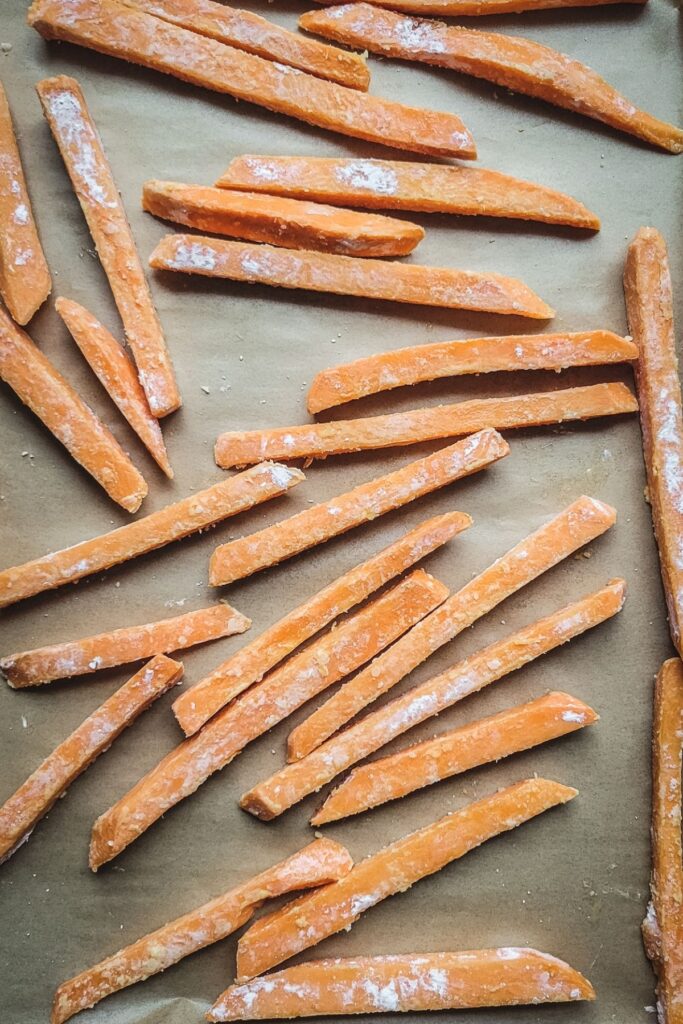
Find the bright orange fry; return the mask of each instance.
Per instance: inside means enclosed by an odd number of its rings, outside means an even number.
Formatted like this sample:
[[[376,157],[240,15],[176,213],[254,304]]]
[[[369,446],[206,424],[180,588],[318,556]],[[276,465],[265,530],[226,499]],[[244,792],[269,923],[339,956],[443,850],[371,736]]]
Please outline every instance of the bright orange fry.
[[[451,26],[429,19],[411,18],[364,3],[354,3],[327,11],[312,11],[299,18],[300,27],[335,40],[388,56],[432,64],[478,77],[590,117],[672,153],[683,153],[683,129],[666,123],[639,109],[590,68],[569,56],[529,39]]]
[[[165,415],[180,407],[181,401],[169,353],[120,196],[95,125],[92,120],[78,82],[65,75],[38,82],[36,88],[47,120],[63,159],[109,282],[151,411],[157,418]]]
[[[415,687],[320,746],[303,759],[287,766],[242,796],[240,806],[265,821],[274,818],[354,764],[406,731],[544,654],[610,618],[621,610],[625,596],[624,580],[616,580],[600,590],[492,644],[453,666],[445,672]]]
[[[447,268],[430,267],[301,250],[293,251],[264,245],[199,236],[178,234],[165,236],[149,257],[152,268],[184,273],[274,286],[372,298],[412,304],[476,310],[541,319],[551,319],[555,312],[520,280],[493,273],[485,274]]]
[[[129,512],[136,512],[148,491],[147,484],[113,435],[23,330],[18,327],[4,311],[0,308],[0,376],[63,445],[69,453],[97,482],[116,503]]]
[[[142,441],[164,473],[170,478],[174,476],[169,461],[158,421],[151,413],[147,399],[134,367],[119,343],[89,311],[74,301],[60,297],[55,304],[56,310],[64,322],[85,359],[119,410]]]
[[[184,499],[110,532],[15,567],[0,571],[0,608],[111,567],[185,537],[270,499],[281,495],[305,479],[301,471],[276,464],[262,464],[194,494]]]
[[[128,725],[158,697],[181,680],[183,669],[181,664],[160,654],[146,664],[113,695],[97,709],[62,743],[51,753],[26,781],[0,808],[0,863],[7,859],[30,835],[34,827],[75,779],[99,756]]]
[[[293,731],[288,739],[288,760],[293,761],[302,758],[341,728],[360,711],[394,686],[438,649],[450,641],[507,598],[583,546],[601,535],[615,523],[616,513],[610,506],[586,496],[582,496],[540,528],[522,540],[485,570],[473,578],[403,638],[342,687]]]
[[[29,23],[45,38],[62,40],[141,65],[208,89],[244,100],[332,131],[373,142],[435,156],[477,157],[473,139],[457,115],[411,107],[374,97],[240,50],[122,5],[112,0],[34,0],[28,14]]]
[[[47,298],[51,290],[51,279],[36,227],[6,94],[0,82],[0,295],[14,320],[24,326]]]
[[[367,0],[374,6],[385,7],[398,12],[420,15],[439,15],[444,17],[483,16],[550,9],[601,6],[619,3],[631,3],[644,4],[648,0]],[[315,0],[325,6],[334,6],[344,0]]]
[[[155,180],[146,182],[143,187],[143,208],[156,216],[203,231],[266,243],[279,247],[327,252],[358,256],[395,256],[409,254],[425,235],[422,228],[409,222],[380,215],[360,213],[311,202],[252,193]]]

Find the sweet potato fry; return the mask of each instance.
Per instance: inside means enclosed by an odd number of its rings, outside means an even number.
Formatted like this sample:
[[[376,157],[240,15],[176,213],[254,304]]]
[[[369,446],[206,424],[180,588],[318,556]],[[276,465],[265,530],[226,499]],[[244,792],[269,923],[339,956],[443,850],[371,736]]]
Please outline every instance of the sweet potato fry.
[[[207,1015],[209,1021],[255,1020],[384,1012],[419,1012],[429,1010],[462,1009],[562,1002],[595,999],[594,990],[586,978],[562,960],[531,948],[502,947],[461,952],[433,952],[326,960],[307,962],[227,989],[214,1004]]]
[[[147,484],[113,435],[25,332],[0,308],[0,376],[63,445],[78,464],[87,471],[116,503],[129,512],[137,511],[148,491]]]
[[[14,320],[21,325],[27,324],[51,292],[51,279],[36,227],[6,94],[0,82],[0,295]]]
[[[95,711],[62,743],[55,749],[7,801],[0,808],[0,863],[7,859],[30,835],[34,827],[75,779],[99,756],[128,725],[158,697],[181,680],[183,669],[182,665],[160,654],[149,662]]]
[[[273,463],[260,465],[110,532],[12,568],[0,570],[0,608],[111,567],[185,537],[270,499],[281,495],[305,479],[301,471]]]
[[[301,760],[290,764],[242,796],[240,804],[246,810],[264,820],[270,820],[318,789],[337,775],[406,731],[544,654],[610,618],[621,610],[625,596],[624,580],[615,580],[600,590],[492,644],[453,666],[445,672],[413,688],[322,745]]]
[[[593,70],[575,59],[530,39],[450,26],[428,19],[410,18],[363,3],[354,3],[327,11],[311,11],[298,20],[302,28],[346,44],[361,47],[383,55],[432,64],[481,78],[587,116],[672,153],[683,153],[683,129],[666,123],[637,108]]]
[[[278,563],[440,488],[489,466],[509,454],[509,446],[495,430],[486,429],[422,459],[413,462],[394,472],[370,481],[325,502],[314,506],[262,530],[219,546],[213,553],[210,564],[210,583],[215,586],[227,584]]]
[[[493,273],[485,274],[447,268],[429,267],[300,250],[296,252],[271,246],[199,236],[177,234],[167,236],[160,241],[150,257],[150,265],[156,269],[274,286],[372,298],[412,304],[493,312],[501,314],[524,316],[534,319],[551,319],[555,312],[520,280]]]
[[[34,0],[28,14],[29,23],[45,38],[70,42],[159,71],[199,86],[243,100],[341,134],[433,156],[454,156],[471,159],[477,156],[472,137],[457,115],[406,106],[353,90],[229,46],[125,6],[115,0],[71,0],[66,6],[62,0]]]
[[[59,986],[54,996],[51,1024],[61,1024],[83,1009],[90,1008],[107,996],[164,970],[189,955],[226,937],[244,924],[266,900],[297,890],[337,881],[351,870],[353,862],[347,850],[335,841],[323,838],[314,841],[288,858],[204,904],[159,928]]]
[[[372,214],[360,213],[311,202],[215,188],[161,181],[148,181],[143,186],[143,208],[156,216],[206,232],[266,243],[285,248],[321,251],[356,256],[398,256],[410,253],[425,235],[420,226],[394,218]]]
[[[99,135],[90,115],[78,82],[65,75],[38,82],[37,89],[44,113],[63,159],[109,282],[151,411],[158,418],[178,409],[181,402],[169,353],[120,196],[115,184]]]
[[[385,7],[398,12],[420,15],[440,15],[445,17],[484,16],[550,9],[601,6],[623,2],[628,3],[644,4],[648,0],[367,0],[374,6]],[[335,6],[345,0],[315,0],[325,6]]]
[[[293,761],[302,758],[341,728],[361,710],[399,682],[440,647],[450,641],[507,598],[583,546],[602,534],[615,523],[616,513],[610,506],[586,496],[582,496],[544,525],[525,538],[454,594],[438,609],[365,669],[348,682],[291,733],[288,742],[288,760]]]
[[[458,340],[399,349],[364,358],[320,372],[312,381],[307,398],[308,411],[313,414],[369,395],[420,382],[460,375],[519,370],[561,370],[571,366],[589,366],[633,361],[638,358],[638,349],[632,342],[608,331],[599,330],[590,332],[498,337]]]
[[[484,764],[500,760],[522,750],[526,750],[580,729],[597,721],[598,715],[583,702],[565,693],[553,692],[535,700],[446,732],[355,769],[330,795],[311,821],[315,826],[349,817]]]

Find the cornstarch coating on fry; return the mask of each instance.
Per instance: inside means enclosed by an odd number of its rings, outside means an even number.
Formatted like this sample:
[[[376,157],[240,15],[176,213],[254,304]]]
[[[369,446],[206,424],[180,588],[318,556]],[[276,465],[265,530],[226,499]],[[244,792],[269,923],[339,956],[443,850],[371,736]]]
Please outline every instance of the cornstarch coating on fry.
[[[621,0],[368,0],[373,6],[384,7],[404,13],[423,15],[437,15],[453,17],[470,16],[484,16],[496,14],[517,13],[548,9],[601,6],[623,2]],[[335,6],[344,0],[315,0],[324,6]],[[644,4],[648,0],[622,0],[626,3]]]

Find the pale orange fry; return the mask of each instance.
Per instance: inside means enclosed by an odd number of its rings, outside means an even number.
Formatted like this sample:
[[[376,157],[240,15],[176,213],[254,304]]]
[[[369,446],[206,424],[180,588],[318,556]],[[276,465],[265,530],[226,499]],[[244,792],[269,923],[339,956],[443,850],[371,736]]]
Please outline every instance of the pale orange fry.
[[[214,485],[113,531],[17,566],[0,571],[0,608],[111,567],[185,537],[282,494],[306,478],[300,471],[277,464],[262,464]]]
[[[601,6],[619,3],[645,4],[648,0],[367,0],[374,6],[384,7],[404,13],[420,15],[439,15],[445,17],[484,16],[551,9]],[[335,6],[344,0],[315,0],[324,6]]]
[[[635,106],[588,66],[558,51],[529,39],[451,26],[429,19],[411,18],[364,3],[355,3],[323,11],[312,11],[298,19],[301,27],[334,40],[388,56],[432,64],[481,78],[587,116],[672,153],[683,153],[683,129],[662,121]]]
[[[101,262],[108,279],[152,414],[157,417],[167,415],[182,404],[163,333],[122,202],[97,129],[91,117],[78,81],[64,75],[38,82],[36,88],[47,120],[78,198]]]
[[[137,511],[148,492],[147,484],[115,437],[23,330],[16,325],[4,311],[0,308],[0,379],[9,385],[21,400],[65,447],[74,460],[88,472],[114,501],[128,512]]]
[[[0,863],[7,859],[30,835],[34,827],[75,779],[158,697],[180,681],[184,666],[162,655],[153,658],[96,710],[64,741],[54,750],[7,801],[0,808]]]
[[[51,292],[51,278],[37,230],[6,94],[0,82],[0,295],[14,320],[21,325],[27,324]]]

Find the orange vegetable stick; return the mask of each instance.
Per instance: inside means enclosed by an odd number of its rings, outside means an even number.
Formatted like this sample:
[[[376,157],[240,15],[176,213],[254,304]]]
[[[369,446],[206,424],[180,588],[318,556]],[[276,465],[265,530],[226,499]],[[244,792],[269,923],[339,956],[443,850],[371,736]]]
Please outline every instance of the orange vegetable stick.
[[[481,689],[620,612],[625,596],[624,580],[616,580],[600,590],[492,644],[453,666],[445,672],[415,687],[320,746],[303,759],[287,766],[242,796],[240,804],[246,810],[264,820],[270,820],[321,787],[347,768],[369,755],[399,735]]]
[[[176,233],[163,238],[150,256],[150,265],[156,269],[291,288],[441,307],[469,309],[530,317],[534,319],[550,319],[555,312],[520,280],[493,273],[485,274],[447,268],[428,267],[300,250],[296,252],[271,246]]]
[[[0,863],[9,858],[22,843],[27,840],[35,826],[70,785],[113,741],[129,725],[159,696],[181,680],[183,669],[182,664],[160,655],[150,661],[86,719],[72,734],[51,753],[26,781],[0,808]]]
[[[29,321],[51,292],[51,278],[37,231],[5,90],[0,82],[0,295],[14,320],[23,325]]]
[[[311,250],[359,256],[394,256],[409,254],[425,235],[420,226],[394,218],[345,210],[330,206],[273,196],[155,180],[146,182],[143,187],[143,208],[154,215],[203,231],[266,243],[285,248]]]
[[[226,584],[278,563],[440,488],[489,466],[509,454],[509,446],[495,430],[486,429],[422,459],[409,463],[401,469],[370,481],[325,502],[314,506],[262,530],[215,548],[210,563],[210,583],[215,586]]]
[[[655,229],[642,227],[629,247],[625,266],[624,285],[629,325],[639,349],[639,360],[636,372],[636,386],[639,399],[643,449],[654,529],[659,550],[660,564],[672,640],[680,654],[683,649],[683,419],[673,318],[672,288],[666,243]]]
[[[370,665],[348,682],[291,733],[288,742],[288,760],[293,761],[302,758],[341,728],[361,710],[399,682],[438,649],[450,641],[510,596],[580,548],[602,534],[614,524],[617,515],[610,506],[589,497],[583,496],[520,542],[450,597],[444,604]]]
[[[282,494],[305,479],[301,471],[276,464],[261,464],[115,530],[15,567],[0,571],[0,608],[111,567],[180,539]]]
[[[681,845],[681,769],[683,758],[683,665],[679,659],[670,659],[662,665],[655,684],[652,753],[652,855],[651,898],[642,928],[645,950],[657,975],[658,1020],[667,1024],[682,1024],[683,1012],[680,996],[683,986],[683,922],[681,918],[681,907],[683,903],[683,861]]]
[[[440,15],[445,17],[482,16],[561,8],[588,7],[601,6],[623,2],[643,4],[648,0],[367,0],[374,6],[385,7],[405,13],[423,15]],[[345,0],[315,0],[328,7],[335,5]]]
[[[333,791],[311,821],[315,826],[345,818],[365,811],[471,769],[531,748],[591,725],[598,720],[597,714],[587,705],[566,693],[553,692],[535,700],[473,722],[354,769],[338,788]]]
[[[309,412],[316,413],[365,396],[424,381],[468,374],[522,370],[560,370],[572,366],[588,366],[633,361],[638,358],[638,349],[633,343],[610,332],[601,330],[591,332],[498,337],[458,340],[399,349],[364,358],[319,372],[309,388],[307,404]]]
[[[590,117],[672,153],[683,153],[683,130],[660,120],[636,107],[589,67],[566,55],[529,39],[450,26],[428,19],[410,18],[363,3],[355,3],[325,11],[312,11],[299,18],[300,27],[346,44],[362,47],[383,55],[428,63],[475,76]]]
[[[138,64],[208,89],[245,100],[314,125],[352,137],[435,156],[455,156],[468,159],[477,157],[472,137],[458,117],[453,114],[414,108],[362,93],[232,47],[122,5],[114,0],[71,0],[66,6],[62,0],[34,0],[28,14],[29,23],[45,38],[63,40]]]
[[[65,75],[38,82],[36,88],[47,120],[63,159],[109,282],[151,411],[156,418],[170,413],[182,404],[163,333],[137,251],[132,233],[98,133],[89,113],[83,94],[77,81]]]
[[[107,996],[164,970],[191,954],[228,936],[248,921],[264,901],[296,890],[333,882],[345,876],[352,868],[353,862],[347,850],[340,843],[325,838],[316,840],[289,857],[195,909],[166,924],[60,985],[55,994],[50,1024],[61,1024],[83,1009],[90,1008]]]
[[[147,484],[113,435],[23,330],[18,327],[4,311],[0,308],[0,376],[63,445],[78,464],[87,471],[116,503],[129,512],[136,512],[148,491]]]
[[[419,1012],[427,1010],[468,1009],[497,1006],[511,1006],[595,999],[594,989],[584,976],[556,957],[529,948],[503,947],[462,952],[434,952],[323,960],[303,963],[227,989],[214,1004],[207,1015],[208,1021],[254,1020],[385,1012]]]
[[[216,185],[226,189],[255,191],[356,207],[467,215],[484,215],[568,225],[593,230],[599,230],[600,219],[576,199],[555,190],[488,169],[372,159],[296,157],[247,155],[234,158]]]
[[[357,864],[346,877],[326,888],[295,901],[269,917],[262,918],[243,935],[238,945],[237,960],[238,980],[250,979],[341,930],[349,930],[362,913],[395,893],[405,891],[417,881],[435,872],[479,846],[488,839],[514,828],[550,808],[566,802],[578,794],[576,790],[545,779],[538,778],[523,781],[466,806],[403,838]]]

